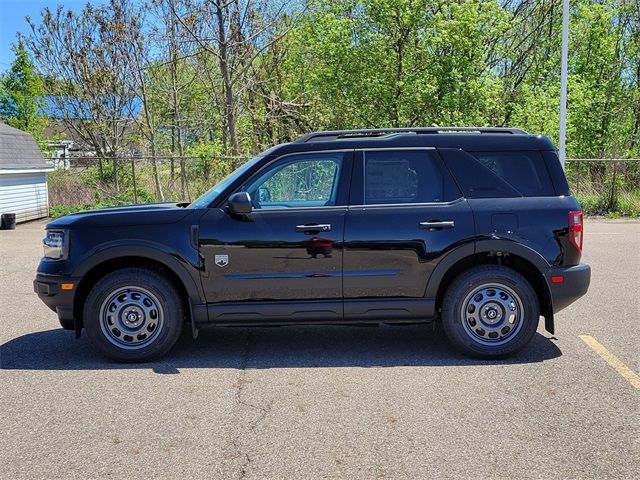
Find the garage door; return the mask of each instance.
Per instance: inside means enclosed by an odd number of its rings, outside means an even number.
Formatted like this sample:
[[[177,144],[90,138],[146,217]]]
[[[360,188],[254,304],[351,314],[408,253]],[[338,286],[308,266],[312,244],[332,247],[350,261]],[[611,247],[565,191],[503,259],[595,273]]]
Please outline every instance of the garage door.
[[[42,172],[36,173],[22,173],[18,174],[6,173],[0,174],[0,213],[16,213],[16,218],[17,222],[21,222],[44,217],[48,215],[48,193],[46,181],[46,173]]]

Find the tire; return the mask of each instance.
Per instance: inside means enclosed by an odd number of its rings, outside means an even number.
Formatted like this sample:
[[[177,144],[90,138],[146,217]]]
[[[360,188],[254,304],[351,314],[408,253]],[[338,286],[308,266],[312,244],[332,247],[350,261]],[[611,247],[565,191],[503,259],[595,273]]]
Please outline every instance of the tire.
[[[520,350],[530,342],[536,331],[539,321],[539,303],[533,288],[521,274],[507,267],[492,265],[482,265],[467,270],[454,279],[448,288],[443,299],[442,316],[444,331],[453,345],[464,354],[478,358],[491,359],[504,358]]]
[[[84,325],[91,342],[105,355],[116,360],[126,362],[142,362],[160,357],[171,349],[179,337],[184,324],[184,312],[182,299],[170,281],[159,273],[142,268],[125,268],[111,273],[96,283],[85,301],[83,312]]]

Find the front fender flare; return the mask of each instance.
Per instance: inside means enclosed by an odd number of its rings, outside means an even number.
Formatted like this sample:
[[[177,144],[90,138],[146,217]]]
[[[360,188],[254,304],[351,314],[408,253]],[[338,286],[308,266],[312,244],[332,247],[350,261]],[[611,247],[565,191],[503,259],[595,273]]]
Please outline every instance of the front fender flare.
[[[127,245],[106,243],[100,245],[94,249],[80,263],[73,273],[74,277],[84,277],[90,270],[103,263],[117,258],[130,257],[146,258],[162,264],[169,269],[180,279],[186,290],[192,304],[202,303],[204,296],[199,277],[198,260],[198,253],[194,249],[194,258],[188,259],[176,252],[169,249],[164,245],[158,243],[145,241],[129,241]]]

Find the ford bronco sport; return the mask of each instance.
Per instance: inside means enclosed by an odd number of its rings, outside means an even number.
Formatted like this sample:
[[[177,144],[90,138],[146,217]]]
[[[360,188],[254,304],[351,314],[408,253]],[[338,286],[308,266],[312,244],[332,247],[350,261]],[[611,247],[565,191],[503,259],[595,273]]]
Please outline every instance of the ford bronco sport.
[[[63,328],[80,333],[83,327],[99,351],[120,361],[144,361],[169,352],[187,322],[195,338],[202,325],[247,326],[306,324],[399,324],[440,321],[452,344],[466,354],[486,358],[506,357],[524,347],[532,339],[542,315],[546,330],[554,333],[554,314],[584,295],[590,283],[590,267],[580,263],[583,240],[583,218],[577,201],[571,194],[553,144],[548,138],[506,128],[413,128],[316,132],[270,149],[248,162],[192,203],[168,203],[110,208],[71,215],[49,222],[34,287],[41,300],[56,312]]]

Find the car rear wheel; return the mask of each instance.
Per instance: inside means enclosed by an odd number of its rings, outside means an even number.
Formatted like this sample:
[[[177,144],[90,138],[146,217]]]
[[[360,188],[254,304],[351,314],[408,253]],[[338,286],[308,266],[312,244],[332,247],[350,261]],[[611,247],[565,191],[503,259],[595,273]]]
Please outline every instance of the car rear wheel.
[[[182,301],[178,293],[169,280],[157,272],[141,268],[128,268],[113,272],[99,281],[90,292],[85,302],[83,319],[88,336],[100,351],[109,357],[120,361],[135,362],[151,360],[168,352],[178,339],[184,323],[184,314]]]
[[[445,332],[453,345],[465,354],[482,358],[501,358],[511,355],[529,343],[535,333],[539,320],[539,306],[537,297],[532,287],[522,275],[510,268],[493,265],[482,265],[463,272],[451,283],[444,296],[442,310],[442,319]]]

